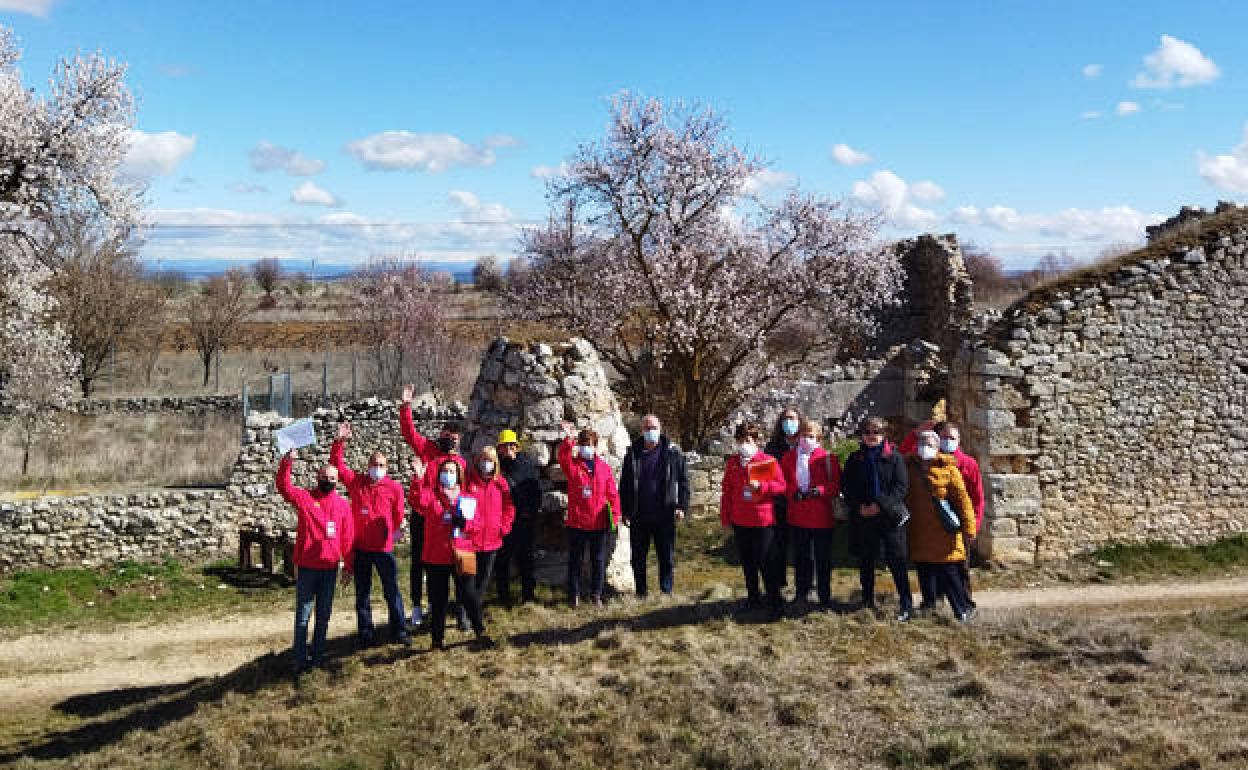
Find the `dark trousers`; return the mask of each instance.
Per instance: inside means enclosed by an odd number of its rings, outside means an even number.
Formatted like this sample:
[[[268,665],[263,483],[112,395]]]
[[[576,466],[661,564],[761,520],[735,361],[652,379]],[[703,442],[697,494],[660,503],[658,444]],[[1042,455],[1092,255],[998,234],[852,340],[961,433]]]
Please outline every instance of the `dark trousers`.
[[[816,584],[819,600],[825,605],[831,603],[831,581],[833,528],[808,528],[793,526],[790,529],[796,560],[795,575],[796,599],[806,599],[812,586],[812,581]]]
[[[511,533],[505,537],[503,547],[500,551],[495,566],[495,575],[496,589],[501,602],[510,603],[511,570],[513,559],[517,565],[520,574],[522,597],[526,600],[533,600],[536,584],[535,575],[534,532],[535,526],[532,516],[516,517]]]
[[[599,599],[603,596],[605,588],[605,578],[607,530],[585,530],[567,527],[568,543],[568,555],[567,586],[570,600],[581,596],[581,587],[582,559],[584,554],[588,549],[591,565],[591,594]]]
[[[972,607],[976,606],[972,596],[971,573],[971,567],[973,555],[976,547],[976,539],[970,538],[966,544],[966,548],[967,556],[964,562],[959,563],[959,571],[963,581],[967,602]]]
[[[387,608],[390,631],[395,640],[406,638],[406,624],[402,597],[397,582],[397,563],[393,553],[356,551],[354,563],[354,581],[356,596],[357,629],[363,641],[371,641],[374,635],[371,604],[372,570],[376,570],[380,579]]]
[[[942,595],[947,599],[955,615],[960,617],[970,609],[970,603],[964,589],[963,577],[961,573],[964,562],[953,563],[917,563],[916,568],[920,586],[925,602],[934,605]]]
[[[664,594],[670,594],[673,589],[674,563],[674,549],[676,530],[675,517],[667,517],[657,521],[644,521],[633,519],[630,528],[631,560],[637,595],[643,597],[648,594],[646,569],[651,540],[654,544],[658,565],[660,589]]]
[[[338,572],[337,568],[323,569],[298,567],[296,579],[296,597],[294,633],[292,651],[295,668],[302,668],[309,663],[319,666],[323,661],[327,634]],[[315,616],[311,657],[307,653],[307,625],[315,605]]]
[[[479,601],[484,604],[484,593],[493,575],[496,565],[497,557],[500,549],[491,551],[477,552],[476,556],[477,564],[477,571],[473,581]]]
[[[773,507],[775,522],[773,526],[774,536],[774,544],[772,555],[773,563],[772,567],[775,571],[781,588],[787,586],[787,574],[792,537],[791,528],[787,521],[787,498],[781,496],[774,498]]]
[[[479,594],[478,595],[473,577],[464,577],[454,574],[454,568],[450,565],[427,564],[425,568],[428,585],[430,605],[430,631],[433,644],[439,647],[443,642],[445,635],[446,620],[451,582],[454,582],[457,601],[464,607],[473,628],[478,634],[483,634],[485,629]]]
[[[414,514],[409,520],[411,543],[411,559],[409,596],[413,609],[421,607],[423,598],[424,566],[422,560],[422,555],[424,540],[424,526],[423,517]]]
[[[779,572],[774,557],[774,550],[776,545],[775,532],[772,527],[756,527],[734,526],[734,538],[736,542],[742,566],[747,595],[751,604],[758,603],[760,599],[759,578],[761,574],[768,604],[774,608],[782,603],[780,589]]]
[[[887,555],[886,563],[891,574],[899,597],[900,608],[903,612],[913,610],[913,599],[909,583],[906,559],[895,555]],[[867,605],[874,605],[876,554],[872,552],[866,555],[859,555],[859,569],[863,603]]]

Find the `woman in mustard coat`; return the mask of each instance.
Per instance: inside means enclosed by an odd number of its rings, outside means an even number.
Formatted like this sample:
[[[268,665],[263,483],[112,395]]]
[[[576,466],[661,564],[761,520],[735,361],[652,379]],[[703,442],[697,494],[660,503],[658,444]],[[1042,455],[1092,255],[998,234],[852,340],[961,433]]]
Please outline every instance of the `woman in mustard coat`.
[[[908,537],[910,560],[916,564],[924,606],[933,609],[941,594],[947,598],[956,618],[964,623],[974,615],[958,568],[965,561],[967,539],[976,536],[976,524],[973,506],[953,456],[939,453],[939,437],[934,431],[924,431],[918,435],[916,453],[906,458],[908,474],[911,480],[905,502],[912,515],[908,523]],[[938,508],[940,499],[949,502],[960,518],[961,527],[949,533],[942,524]]]

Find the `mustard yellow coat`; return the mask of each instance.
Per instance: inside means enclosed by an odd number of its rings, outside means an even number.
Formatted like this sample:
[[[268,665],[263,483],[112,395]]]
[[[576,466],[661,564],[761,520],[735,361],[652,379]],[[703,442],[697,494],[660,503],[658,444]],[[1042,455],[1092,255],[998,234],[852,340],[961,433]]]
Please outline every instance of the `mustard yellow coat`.
[[[933,460],[926,472],[917,456],[907,456],[907,469],[910,481],[905,503],[912,516],[908,523],[909,557],[913,563],[956,563],[964,561],[967,555],[965,545],[966,539],[977,535],[974,509],[954,457],[941,453]],[[958,512],[962,521],[962,531],[949,534],[941,525],[932,496],[948,500]],[[924,485],[924,473],[928,481]]]

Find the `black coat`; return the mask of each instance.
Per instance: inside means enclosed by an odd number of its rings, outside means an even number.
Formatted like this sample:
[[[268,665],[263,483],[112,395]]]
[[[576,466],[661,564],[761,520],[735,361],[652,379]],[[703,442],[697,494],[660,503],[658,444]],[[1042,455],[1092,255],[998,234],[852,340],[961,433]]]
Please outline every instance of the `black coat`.
[[[849,511],[849,546],[852,553],[860,557],[873,555],[882,543],[887,557],[904,559],[906,555],[906,530],[903,522],[909,516],[904,503],[909,484],[903,456],[892,445],[887,443],[879,461],[880,494],[872,499],[866,467],[865,450],[861,447],[848,457],[842,473],[842,493]],[[882,512],[875,517],[865,518],[859,514],[860,506],[872,502],[878,503]]]
[[[502,467],[500,469],[509,486],[517,517],[527,517],[536,515],[540,511],[542,503],[542,492],[540,482],[532,462],[525,454],[519,453],[509,471]]]
[[[661,454],[658,467],[663,475],[660,486],[663,493],[663,505],[666,516],[674,516],[675,509],[688,510],[690,491],[686,461],[682,451],[665,436],[660,436],[659,447]],[[631,444],[625,455],[622,466],[619,489],[623,517],[631,519],[637,516],[639,503],[639,455],[644,449],[644,440],[640,438]]]

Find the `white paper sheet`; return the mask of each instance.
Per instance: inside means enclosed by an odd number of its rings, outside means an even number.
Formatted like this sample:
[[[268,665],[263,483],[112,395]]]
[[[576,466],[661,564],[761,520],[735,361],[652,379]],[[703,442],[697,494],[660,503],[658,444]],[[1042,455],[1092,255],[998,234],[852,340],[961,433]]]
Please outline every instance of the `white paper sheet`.
[[[286,427],[276,431],[274,435],[279,455],[283,455],[292,449],[296,449],[315,444],[316,440],[312,418],[306,418],[297,421]]]

